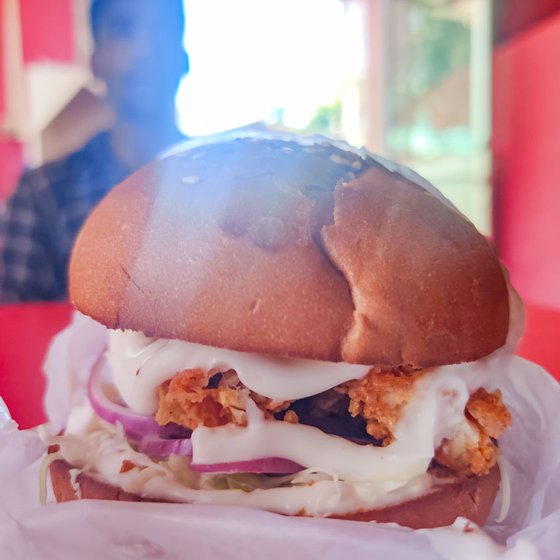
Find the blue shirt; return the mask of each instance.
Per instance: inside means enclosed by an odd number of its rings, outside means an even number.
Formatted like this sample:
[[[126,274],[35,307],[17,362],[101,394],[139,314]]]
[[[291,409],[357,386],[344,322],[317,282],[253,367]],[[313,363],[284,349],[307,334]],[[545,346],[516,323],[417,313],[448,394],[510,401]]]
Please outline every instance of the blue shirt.
[[[129,172],[116,158],[111,148],[109,133],[105,132],[94,137],[80,150],[64,159],[25,173],[7,204],[0,221],[0,301],[6,302],[65,299],[67,291],[67,267],[73,242],[87,216],[110,189],[124,179]]]

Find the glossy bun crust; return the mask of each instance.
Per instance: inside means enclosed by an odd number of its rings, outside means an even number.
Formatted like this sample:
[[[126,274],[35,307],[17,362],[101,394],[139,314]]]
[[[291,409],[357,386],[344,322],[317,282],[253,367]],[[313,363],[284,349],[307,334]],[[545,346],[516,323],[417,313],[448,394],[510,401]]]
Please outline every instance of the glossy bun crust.
[[[336,518],[363,521],[376,521],[386,523],[391,522],[414,529],[438,527],[452,524],[458,516],[462,516],[480,525],[484,523],[490,512],[498,490],[500,478],[498,468],[494,467],[488,475],[463,479],[441,485],[434,491],[419,498],[382,509],[358,512]],[[80,492],[79,497],[71,482],[70,470],[71,466],[63,460],[57,460],[50,465],[50,472],[54,493],[57,501],[62,502],[80,499],[94,499],[141,502],[145,501],[152,502],[156,501],[125,492],[121,489],[102,482],[84,473],[79,474],[76,480]]]
[[[380,159],[325,144],[307,145],[281,140],[238,139],[189,149],[148,165],[110,192],[88,219],[77,240],[70,265],[70,296],[77,309],[109,327],[138,330],[150,336],[180,339],[237,350],[398,368],[402,366],[418,368],[476,360],[505,343],[509,318],[507,285],[494,251],[476,228],[419,178]]]

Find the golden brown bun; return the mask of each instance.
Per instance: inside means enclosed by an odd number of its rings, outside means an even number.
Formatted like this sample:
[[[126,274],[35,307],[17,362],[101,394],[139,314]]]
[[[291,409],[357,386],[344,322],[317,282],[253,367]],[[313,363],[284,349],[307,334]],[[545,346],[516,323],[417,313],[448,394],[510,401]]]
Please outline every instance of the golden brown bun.
[[[70,295],[77,309],[109,327],[138,330],[150,336],[181,339],[235,350],[391,367],[424,367],[475,360],[504,345],[509,321],[507,286],[498,261],[487,241],[460,214],[429,191],[374,160],[328,145],[304,146],[290,141],[241,139],[192,149],[150,164],[116,187],[90,216],[76,242],[70,266]]]
[[[462,516],[480,525],[484,523],[490,512],[498,490],[500,478],[498,468],[494,467],[488,475],[464,479],[438,486],[437,490],[416,499],[382,509],[359,512],[336,518],[363,521],[394,522],[400,525],[416,529],[438,527],[452,524],[457,517]],[[122,491],[123,490],[95,479],[84,473],[77,476],[81,499],[95,499],[125,501],[156,501]],[[61,459],[51,463],[50,471],[53,488],[57,502],[71,501],[79,499],[71,483],[70,465]]]
[[[498,491],[500,483],[499,469],[496,465],[487,475],[460,479],[453,483],[442,484],[437,490],[413,500],[378,510],[360,512],[340,517],[344,519],[360,521],[376,521],[382,523],[396,522],[400,525],[415,529],[440,527],[452,524],[457,517],[464,517],[479,525],[483,525],[490,513]]]

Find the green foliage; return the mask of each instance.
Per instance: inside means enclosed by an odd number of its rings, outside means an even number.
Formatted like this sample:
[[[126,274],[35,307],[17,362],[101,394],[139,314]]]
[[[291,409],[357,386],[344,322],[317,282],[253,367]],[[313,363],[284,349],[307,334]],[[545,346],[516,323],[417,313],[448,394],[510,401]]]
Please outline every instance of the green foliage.
[[[470,30],[461,22],[448,19],[440,19],[430,15],[424,15],[411,38],[410,52],[411,56],[411,68],[409,89],[412,94],[420,94],[439,84],[442,78],[452,73],[459,68],[467,66],[470,61]]]
[[[337,99],[332,105],[319,107],[303,132],[310,134],[320,134],[328,136],[332,136],[340,133],[341,128],[342,108],[342,103],[340,99]]]

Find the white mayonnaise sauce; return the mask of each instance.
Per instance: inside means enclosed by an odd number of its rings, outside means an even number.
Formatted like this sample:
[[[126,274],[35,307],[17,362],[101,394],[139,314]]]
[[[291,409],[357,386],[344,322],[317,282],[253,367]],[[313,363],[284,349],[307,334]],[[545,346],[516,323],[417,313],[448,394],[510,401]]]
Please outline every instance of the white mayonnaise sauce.
[[[243,384],[258,394],[280,401],[301,399],[324,391],[350,380],[364,377],[369,372],[370,366],[313,360],[281,358],[217,348],[178,340],[153,339],[134,331],[110,331],[108,358],[112,367],[115,384],[126,404],[138,414],[153,415],[157,407],[157,387],[181,370],[199,368],[205,371],[234,369]]]
[[[220,475],[200,474],[189,470],[190,458],[173,456],[161,461],[156,461],[133,449],[121,430],[105,423],[97,417],[87,402],[75,407],[71,421],[64,436],[51,436],[46,433],[44,425],[39,428],[42,439],[47,445],[56,444],[60,446],[59,455],[76,468],[84,470],[91,476],[135,494],[162,500],[203,504],[216,504],[254,507],[284,514],[301,514],[319,516],[349,513],[363,509],[379,508],[423,495],[430,490],[432,484],[430,476],[424,473],[393,491],[387,491],[388,485],[369,481],[352,483],[339,480],[334,474],[322,471],[318,473],[304,471],[293,476],[291,486],[279,486],[286,483],[284,477],[268,477],[261,487],[249,492],[215,484]],[[138,466],[124,473],[119,472],[125,459]]]
[[[256,393],[279,401],[300,399],[320,393],[345,382],[363,377],[369,372],[370,366],[303,359],[280,358],[219,348],[178,340],[148,338],[142,332],[110,330],[109,335],[109,350],[107,354],[113,373],[114,382],[124,401],[135,412],[146,415],[153,415],[157,408],[157,387],[181,370],[199,368],[205,371],[234,369],[243,384]],[[510,315],[510,322],[507,340],[503,350],[513,353],[524,327],[524,314],[523,305],[518,295],[508,282]]]
[[[452,439],[456,437],[476,439],[477,435],[465,418],[464,410],[470,394],[474,389],[469,381],[473,373],[457,368],[437,368],[420,377],[415,384],[412,398],[404,408],[394,433],[395,441],[387,447],[375,447],[371,445],[360,445],[339,437],[327,434],[314,427],[272,420],[265,420],[263,416],[248,410],[248,427],[229,425],[214,428],[200,427],[194,430],[192,437],[193,447],[193,463],[211,463],[234,462],[269,457],[280,457],[289,459],[307,468],[312,467],[336,473],[341,480],[353,482],[369,482],[378,486],[380,492],[387,492],[402,486],[415,477],[426,472],[435,450],[444,438]],[[248,401],[248,405],[256,408],[252,401]]]

